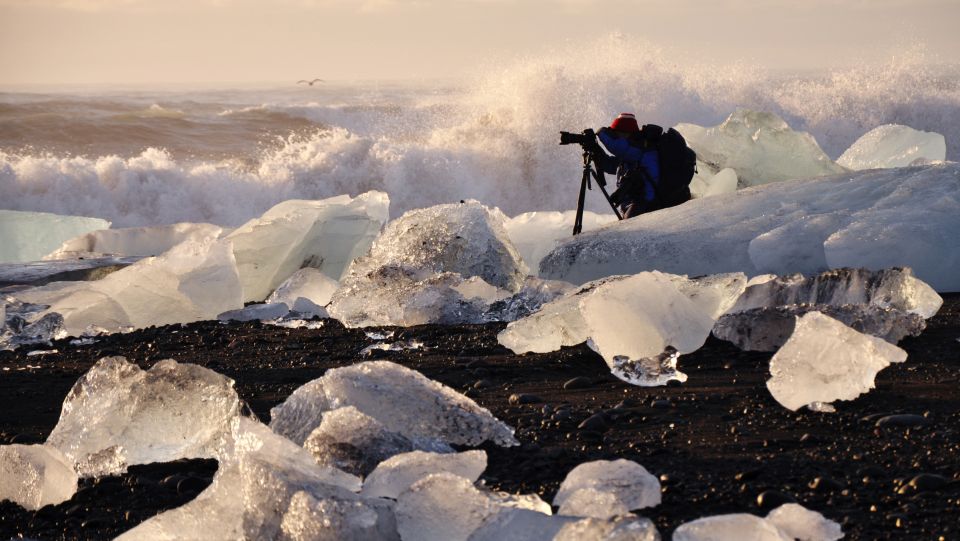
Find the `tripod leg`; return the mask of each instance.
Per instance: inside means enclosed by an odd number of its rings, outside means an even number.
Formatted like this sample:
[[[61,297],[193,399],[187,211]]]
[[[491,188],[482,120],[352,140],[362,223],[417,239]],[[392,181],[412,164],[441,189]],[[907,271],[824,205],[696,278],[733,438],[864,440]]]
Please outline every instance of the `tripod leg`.
[[[582,230],[583,215],[585,202],[585,195],[589,179],[590,171],[586,168],[583,175],[579,193],[575,222],[573,229],[573,235],[578,235]]]
[[[616,206],[612,201],[604,186],[601,185],[600,188],[605,198],[608,202],[613,210],[619,221],[624,219],[624,218]]]

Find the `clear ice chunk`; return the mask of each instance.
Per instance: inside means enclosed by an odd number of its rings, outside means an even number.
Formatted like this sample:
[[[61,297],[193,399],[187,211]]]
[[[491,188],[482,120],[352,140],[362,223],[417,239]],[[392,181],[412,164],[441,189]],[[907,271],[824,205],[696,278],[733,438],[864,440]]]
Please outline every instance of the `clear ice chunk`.
[[[797,541],[789,536],[768,520],[751,514],[742,513],[706,517],[682,524],[673,533],[672,541]]]
[[[56,448],[46,445],[29,445],[13,444],[0,446],[0,501],[9,500],[29,510],[36,510],[47,505],[55,505],[70,499],[76,493],[78,485],[78,477],[69,460]]]
[[[946,158],[946,144],[944,136],[938,133],[919,131],[904,125],[887,124],[874,128],[861,137],[837,159],[837,163],[850,169],[857,170],[903,167],[909,166],[918,160],[943,162]]]
[[[828,177],[779,182],[737,192],[736,197],[708,197],[629,219],[564,240],[540,262],[539,277],[581,284],[612,275],[627,275],[650,270],[693,276],[740,271],[749,276],[765,273],[781,274],[820,272],[821,268],[862,267],[876,270],[894,267],[911,267],[917,277],[939,291],[960,291],[960,235],[960,164],[946,163],[941,165],[845,173]]]
[[[223,235],[223,227],[205,223],[177,223],[168,225],[106,229],[90,232],[67,240],[56,250],[42,259],[49,260],[101,257],[105,255],[120,256],[158,256],[184,241]]]
[[[551,516],[538,512],[525,509],[507,508],[499,508],[484,520],[482,524],[468,536],[468,541],[551,541],[566,526],[575,522],[576,518],[560,516]]]
[[[588,517],[566,525],[558,532],[552,541],[660,541],[661,537],[656,527],[649,519],[632,515],[628,515],[607,519],[600,519]]]
[[[387,220],[389,200],[385,193],[372,191],[353,198],[344,195],[318,201],[288,200],[273,207],[261,216],[239,227],[226,237],[232,243],[243,292],[243,302],[262,301],[296,271],[303,267],[315,267],[334,280],[338,280],[352,260],[366,252]]]
[[[792,130],[784,120],[772,113],[740,109],[733,113],[720,125],[708,128],[690,124],[680,124],[675,127],[684,137],[690,147],[696,151],[699,158],[713,164],[717,167],[734,169],[743,185],[750,186],[792,179],[813,177],[841,173],[847,170],[830,160],[810,134]]]
[[[57,248],[67,240],[91,231],[110,228],[111,222],[98,218],[58,215],[49,213],[7,210],[0,210],[0,263],[16,263],[36,261]]]
[[[419,541],[466,541],[474,531],[480,527],[488,517],[496,513],[499,508],[491,499],[475,487],[472,481],[451,473],[435,473],[418,481],[400,495],[395,511],[399,533],[402,539],[415,539]]]
[[[520,254],[523,260],[530,269],[537,269],[542,258],[553,249],[559,241],[569,237],[575,220],[576,211],[540,211],[524,213],[507,220],[505,226],[509,238]],[[599,214],[585,210],[582,217],[583,231],[593,230],[617,221],[616,216],[609,213]]]
[[[905,351],[878,338],[862,334],[831,318],[818,312],[810,312],[799,318],[791,336],[770,361],[771,379],[767,381],[767,386],[774,398],[785,407],[794,411],[813,402],[831,403],[836,400],[851,400],[873,388],[876,374],[891,364],[905,361],[908,355]]]
[[[427,378],[418,372],[388,361],[370,361],[329,370],[321,377],[306,384],[297,390],[283,403],[271,410],[271,427],[277,432],[299,443],[320,424],[324,412],[343,407],[351,406],[381,423],[387,430],[399,433],[413,441],[418,448],[427,449],[437,441],[457,445],[477,445],[488,440],[503,446],[518,445],[512,429],[472,400],[448,387]]]
[[[630,460],[619,459],[612,461],[600,460],[581,464],[570,471],[562,483],[553,501],[554,506],[560,507],[559,514],[571,516],[586,516],[604,519],[624,514],[632,510],[657,506],[661,501],[660,481],[642,466]]]
[[[534,277],[528,277],[520,291],[509,297],[494,302],[487,307],[483,316],[485,322],[497,321],[506,322],[512,322],[527,316],[539,310],[542,306],[576,290],[576,286],[563,281],[545,280]]]
[[[210,486],[193,500],[182,506],[157,515],[119,537],[123,541],[155,541],[181,539],[186,535],[202,532],[226,539],[277,539],[283,534],[282,526],[297,493],[305,493],[317,501],[324,501],[343,515],[331,517],[331,523],[350,528],[356,519],[362,525],[371,517],[364,506],[351,507],[348,502],[361,500],[355,493],[360,487],[360,479],[336,469],[317,465],[307,451],[286,439],[275,434],[259,422],[241,417],[234,420],[228,440],[218,452],[219,467]],[[295,534],[298,530],[297,521],[307,522],[310,518],[303,516],[314,501],[301,496],[286,526]],[[304,529],[310,528],[311,524],[304,524]]]
[[[293,496],[281,524],[282,538],[291,541],[400,541],[391,503],[385,501],[376,501],[355,499],[317,498],[305,491],[300,491]]]
[[[316,268],[308,267],[297,271],[283,282],[267,299],[266,303],[284,303],[293,310],[304,313],[311,309],[311,315],[316,315],[322,317],[326,316],[326,310],[321,308],[329,303],[335,290],[339,287],[339,283]]]
[[[636,360],[623,356],[615,356],[611,370],[614,375],[620,379],[634,385],[648,387],[665,385],[672,381],[684,382],[689,378],[686,374],[678,370],[677,366],[680,355],[675,348],[669,346],[661,354]]]
[[[851,305],[870,305],[918,314],[925,318],[929,318],[936,314],[943,302],[942,298],[930,286],[914,276],[911,268],[893,268],[877,271],[864,269],[839,268],[808,277],[800,274],[773,277],[747,287],[728,314],[756,308],[801,304],[830,305],[834,306]]]
[[[373,244],[369,253],[351,264],[328,308],[331,315],[350,327],[439,323],[478,322],[487,304],[520,290],[528,270],[505,230],[505,216],[497,209],[489,209],[474,200],[458,204],[448,204],[410,211],[388,224],[383,233]]]
[[[411,441],[402,435],[388,430],[372,417],[365,415],[352,406],[348,406],[325,412],[320,425],[308,436],[303,445],[314,457],[318,464],[334,467],[355,475],[366,476],[383,461],[396,455],[414,450],[415,446]]]
[[[927,327],[924,318],[918,314],[869,304],[857,305],[795,304],[782,306],[754,308],[722,316],[714,326],[713,334],[718,338],[731,342],[741,349],[751,351],[774,351],[784,344],[793,332],[797,317],[813,311],[819,312],[839,321],[861,333],[879,337],[892,344],[896,344],[906,336],[917,336]]]
[[[45,313],[47,305],[36,305],[29,303],[24,303],[10,297],[5,296],[0,299],[0,351],[17,349],[19,346],[44,344],[49,345],[52,340],[65,338],[67,333],[64,327],[63,317],[57,313]]]
[[[47,445],[59,449],[71,462],[80,476],[87,477],[121,473],[130,465],[169,461],[185,458],[213,458],[240,409],[239,400],[231,379],[199,366],[164,359],[145,371],[121,357],[107,357],[99,360],[73,387],[64,401],[60,418],[47,440]]]
[[[475,483],[486,467],[487,461],[486,453],[481,450],[472,450],[459,453],[446,454],[420,451],[414,451],[390,457],[379,464],[364,481],[362,494],[367,497],[379,497],[397,499],[399,495],[419,480],[435,473],[448,472]]]
[[[844,537],[840,524],[826,518],[821,514],[794,503],[788,503],[771,510],[765,520],[776,526],[790,538],[800,541],[836,541]]]

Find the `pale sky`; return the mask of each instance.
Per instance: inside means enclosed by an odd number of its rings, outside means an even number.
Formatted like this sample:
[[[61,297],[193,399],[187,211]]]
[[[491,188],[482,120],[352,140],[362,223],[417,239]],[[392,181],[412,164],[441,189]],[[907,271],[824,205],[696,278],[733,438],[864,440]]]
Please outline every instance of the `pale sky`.
[[[61,84],[108,84],[285,82],[311,76],[333,80],[445,78],[468,74],[476,64],[598,38],[615,32],[654,43],[678,54],[723,64],[742,62],[770,68],[798,69],[851,66],[863,62],[880,62],[921,42],[932,62],[956,63],[960,55],[960,0],[398,0],[0,0],[0,85]]]

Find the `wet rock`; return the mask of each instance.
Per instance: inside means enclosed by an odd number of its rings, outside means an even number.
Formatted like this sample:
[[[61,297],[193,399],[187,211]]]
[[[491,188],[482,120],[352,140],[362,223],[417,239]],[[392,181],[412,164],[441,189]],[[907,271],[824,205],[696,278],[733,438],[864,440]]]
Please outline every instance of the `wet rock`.
[[[584,376],[580,376],[571,379],[567,381],[562,385],[565,390],[571,390],[587,388],[591,387],[595,384],[592,379]]]
[[[606,417],[603,413],[599,413],[592,415],[583,421],[578,425],[578,429],[587,432],[597,432],[602,433],[608,430],[609,426]]]
[[[756,501],[759,508],[765,510],[771,510],[787,503],[795,503],[796,499],[788,494],[774,490],[767,490],[760,493],[757,497]]]
[[[930,420],[920,415],[912,414],[895,414],[883,416],[877,420],[875,426],[879,428],[890,427],[898,427],[909,428],[925,426],[932,424]]]
[[[188,477],[179,481],[176,486],[177,493],[181,495],[196,494],[202,491],[208,486],[210,485],[210,481],[194,477]]]
[[[672,405],[671,401],[666,399],[659,399],[651,402],[651,408],[661,409],[670,408]]]
[[[815,477],[807,486],[814,491],[826,493],[841,490],[845,487],[843,484],[829,477]]]
[[[471,388],[479,390],[488,388],[494,386],[494,383],[489,380],[485,379],[480,379],[473,384]]]
[[[509,403],[514,405],[521,404],[532,404],[541,403],[542,399],[536,395],[523,393],[513,394],[509,397]]]
[[[902,487],[897,492],[903,494],[914,492],[935,491],[940,489],[950,483],[950,479],[940,475],[927,473],[923,473],[914,477]]]

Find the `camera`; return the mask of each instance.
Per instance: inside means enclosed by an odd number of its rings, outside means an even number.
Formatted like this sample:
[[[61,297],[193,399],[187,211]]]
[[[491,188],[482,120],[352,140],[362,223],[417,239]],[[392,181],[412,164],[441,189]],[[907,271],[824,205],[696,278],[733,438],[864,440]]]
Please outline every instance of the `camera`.
[[[560,145],[578,144],[582,146],[589,146],[595,143],[595,132],[591,129],[586,129],[581,134],[561,131]]]

